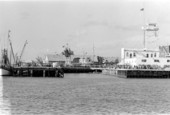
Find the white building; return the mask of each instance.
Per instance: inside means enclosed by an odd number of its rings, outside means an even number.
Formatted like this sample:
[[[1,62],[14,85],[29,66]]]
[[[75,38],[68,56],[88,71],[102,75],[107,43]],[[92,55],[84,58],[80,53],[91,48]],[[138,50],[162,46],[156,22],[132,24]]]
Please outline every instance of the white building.
[[[74,55],[67,59],[64,55],[58,54],[49,54],[45,56],[44,63],[54,64],[57,65],[66,65],[64,64],[69,65],[74,64],[85,65],[89,65],[93,63],[93,62],[97,62],[98,60],[97,61],[97,56],[87,55]]]
[[[165,50],[164,50],[166,46],[162,46],[157,50],[158,49],[153,50],[149,49],[128,49],[122,48],[121,51],[121,64],[127,64],[132,66],[145,65],[157,65],[163,67],[165,66],[163,65],[167,65],[170,66],[170,55],[169,57],[170,52]]]

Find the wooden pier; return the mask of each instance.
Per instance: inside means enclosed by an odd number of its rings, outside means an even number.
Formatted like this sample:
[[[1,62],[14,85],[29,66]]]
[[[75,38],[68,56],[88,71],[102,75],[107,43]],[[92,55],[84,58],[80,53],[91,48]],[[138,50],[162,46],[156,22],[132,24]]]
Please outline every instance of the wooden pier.
[[[64,77],[64,73],[62,69],[63,68],[59,68],[45,67],[14,67],[12,70],[12,75],[15,76],[19,76],[17,77],[22,76],[37,77],[59,77],[63,78]]]
[[[65,74],[66,73],[100,73],[103,71],[99,68],[95,68],[87,67],[64,67],[62,68]]]
[[[168,70],[162,70],[148,69],[117,69],[117,72],[116,73],[118,77],[129,78],[170,78],[170,71]]]

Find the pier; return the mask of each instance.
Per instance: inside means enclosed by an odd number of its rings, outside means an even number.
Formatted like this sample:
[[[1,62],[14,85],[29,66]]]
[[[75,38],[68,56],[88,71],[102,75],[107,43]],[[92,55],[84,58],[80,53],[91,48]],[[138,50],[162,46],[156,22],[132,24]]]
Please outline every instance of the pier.
[[[117,75],[118,77],[129,78],[170,78],[170,71],[166,70],[162,70],[148,69],[118,69],[117,71]]]
[[[14,67],[12,70],[12,75],[14,76],[18,76],[18,77],[22,76],[35,77],[59,77],[63,78],[64,77],[64,73],[62,69],[60,68],[44,67]]]

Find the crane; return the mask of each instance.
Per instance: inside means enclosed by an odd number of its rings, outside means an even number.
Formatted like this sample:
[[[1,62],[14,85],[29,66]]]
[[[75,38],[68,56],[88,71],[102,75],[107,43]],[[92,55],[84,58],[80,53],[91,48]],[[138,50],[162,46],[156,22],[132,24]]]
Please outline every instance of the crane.
[[[13,56],[14,61],[15,63],[15,58],[13,49],[11,40],[10,39],[10,33],[11,31],[9,29],[8,34],[8,40],[10,44],[12,56]]]
[[[24,52],[25,48],[28,43],[27,40],[26,40],[21,52],[19,59],[20,62],[22,57],[22,56]]]

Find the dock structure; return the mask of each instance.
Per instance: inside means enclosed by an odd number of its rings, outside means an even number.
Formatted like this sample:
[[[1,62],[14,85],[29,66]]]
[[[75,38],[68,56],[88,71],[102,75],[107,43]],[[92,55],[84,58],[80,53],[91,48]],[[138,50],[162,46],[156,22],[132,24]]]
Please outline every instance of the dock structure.
[[[59,77],[63,78],[64,77],[64,73],[62,69],[63,68],[59,68],[45,67],[14,67],[12,71],[12,75],[15,76],[19,76],[17,77],[21,76],[36,77]]]
[[[117,72],[116,73],[118,77],[129,78],[170,78],[170,71],[168,70],[162,70],[148,69],[117,69]]]
[[[62,67],[62,68],[65,74],[66,73],[101,73],[102,71],[102,70],[98,68],[84,67]]]
[[[90,69],[94,72],[101,73],[102,72],[104,68],[100,68],[96,67],[98,68],[93,67]]]

